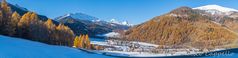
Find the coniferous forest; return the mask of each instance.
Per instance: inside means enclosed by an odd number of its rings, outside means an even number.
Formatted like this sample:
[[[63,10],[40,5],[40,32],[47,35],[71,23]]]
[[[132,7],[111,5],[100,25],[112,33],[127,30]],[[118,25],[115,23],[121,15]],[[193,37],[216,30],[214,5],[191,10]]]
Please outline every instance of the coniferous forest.
[[[28,12],[23,15],[22,16],[17,13],[19,12],[13,11],[12,11],[10,7],[9,7],[7,2],[5,1],[7,0],[2,0],[1,4],[0,13],[0,34],[8,36],[17,37],[27,39],[29,40],[42,42],[44,43],[56,45],[71,46],[73,45],[73,41],[75,36],[73,31],[68,27],[61,23],[59,24],[54,24],[52,20],[53,19],[49,19],[45,21],[44,21],[38,17],[37,13],[33,12]]]

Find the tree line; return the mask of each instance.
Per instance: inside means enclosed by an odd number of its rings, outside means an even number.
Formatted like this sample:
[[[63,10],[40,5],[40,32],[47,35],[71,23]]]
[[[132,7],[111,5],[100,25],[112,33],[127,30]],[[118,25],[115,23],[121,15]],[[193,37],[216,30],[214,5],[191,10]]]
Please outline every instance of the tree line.
[[[71,46],[73,45],[73,41],[75,36],[73,31],[68,27],[61,23],[57,25],[53,23],[51,19],[49,19],[46,21],[42,21],[42,19],[40,19],[36,13],[32,12],[28,12],[23,15],[22,16],[18,14],[19,13],[15,11],[15,12],[11,10],[11,9],[6,1],[7,0],[2,0],[0,10],[0,34],[8,36],[10,36],[22,38],[30,40],[42,42],[44,43],[56,45]]]
[[[70,46],[70,47],[72,46],[76,48],[91,49],[103,49],[99,46],[94,46],[94,45],[90,43],[90,40],[88,34],[77,36],[75,36],[74,32],[67,26],[66,26],[62,23],[58,24],[54,24],[52,19],[48,19],[47,21],[43,21],[43,19],[40,19],[36,13],[32,12],[28,12],[23,15],[22,16],[18,14],[19,13],[15,11],[13,12],[6,1],[7,0],[2,0],[0,10],[0,34],[3,35],[15,37],[17,37],[29,40],[41,42],[54,45]]]

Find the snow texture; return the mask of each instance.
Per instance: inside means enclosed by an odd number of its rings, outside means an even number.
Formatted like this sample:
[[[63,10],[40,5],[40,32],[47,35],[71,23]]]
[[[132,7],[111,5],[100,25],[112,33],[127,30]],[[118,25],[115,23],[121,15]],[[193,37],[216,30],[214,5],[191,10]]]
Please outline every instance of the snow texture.
[[[193,8],[194,9],[207,10],[215,10],[223,12],[229,12],[234,11],[238,12],[238,10],[230,8],[224,7],[217,5],[206,5],[204,6]]]
[[[108,22],[121,25],[132,26],[132,24],[129,24],[128,21],[119,21],[115,19],[112,19]]]
[[[49,45],[37,42],[33,42],[33,41],[26,40],[19,38],[8,37],[0,35],[0,58],[113,58],[108,56],[103,55],[90,53],[73,48],[63,46],[59,46]]]

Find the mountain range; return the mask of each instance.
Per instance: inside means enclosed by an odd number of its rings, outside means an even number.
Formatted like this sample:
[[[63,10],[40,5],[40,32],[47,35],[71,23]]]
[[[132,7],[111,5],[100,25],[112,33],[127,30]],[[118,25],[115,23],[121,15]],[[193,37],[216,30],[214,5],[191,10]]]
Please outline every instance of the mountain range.
[[[97,35],[105,34],[111,32],[118,30],[126,30],[133,25],[129,24],[127,23],[129,22],[123,21],[125,22],[120,22],[114,19],[113,19],[109,21],[100,20],[100,19],[93,16],[88,15],[83,13],[71,13],[61,16],[58,17],[53,20],[55,20],[59,22],[63,23],[71,28],[77,35],[84,34],[89,34],[89,36],[94,37],[98,37]]]
[[[94,37],[98,37],[95,35],[104,34],[111,32],[115,30],[125,30],[132,26],[132,24],[128,24],[128,22],[127,21],[123,22],[115,21],[117,20],[111,21],[113,20],[109,21],[105,21],[101,20],[98,18],[82,13],[71,13],[61,16],[58,17],[53,20],[53,23],[57,25],[60,23],[63,23],[68,26],[73,30],[76,35],[85,34],[89,34],[89,36]],[[18,12],[21,16],[30,11],[27,10],[27,9],[16,4],[16,5],[9,4],[9,7],[10,5],[12,11],[14,12],[14,11]],[[43,15],[41,15],[37,14],[40,19],[44,21],[45,21],[50,18]]]

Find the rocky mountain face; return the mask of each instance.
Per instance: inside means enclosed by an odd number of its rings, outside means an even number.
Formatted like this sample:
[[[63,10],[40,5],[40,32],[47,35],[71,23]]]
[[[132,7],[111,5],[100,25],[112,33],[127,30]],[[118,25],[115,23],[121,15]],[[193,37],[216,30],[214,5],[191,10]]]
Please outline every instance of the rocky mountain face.
[[[80,13],[75,13],[71,14],[67,14],[63,16],[58,17],[54,20],[58,20],[56,21],[63,23],[71,28],[74,32],[75,33],[78,35],[83,34],[89,34],[89,36],[93,37],[97,37],[97,35],[104,34],[111,32],[115,30],[125,30],[129,28],[131,26],[116,23],[107,21],[104,21],[92,16],[86,14]]]
[[[127,31],[124,34],[121,39],[126,40],[147,42],[162,45],[187,48],[191,47],[196,48],[202,48],[200,49],[207,48],[211,48],[209,49],[218,48],[227,48],[236,47],[238,37],[237,30],[237,25],[238,25],[236,16],[237,12],[233,11],[223,12],[219,10],[215,9],[211,9],[198,8],[180,7],[166,14],[159,16],[155,17],[152,19],[148,21],[138,25],[131,28]],[[222,13],[227,13],[229,12],[229,14],[224,14]]]

